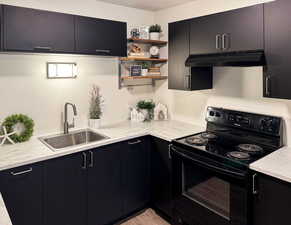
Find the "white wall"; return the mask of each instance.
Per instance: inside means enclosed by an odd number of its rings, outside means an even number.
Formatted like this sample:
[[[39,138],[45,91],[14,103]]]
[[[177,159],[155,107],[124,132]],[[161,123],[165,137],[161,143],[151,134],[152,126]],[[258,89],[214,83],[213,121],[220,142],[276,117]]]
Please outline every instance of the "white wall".
[[[256,104],[259,108],[250,107],[247,111],[257,111],[262,104],[281,103],[291,110],[291,102],[286,100],[266,99],[262,98],[263,92],[262,71],[262,67],[242,68],[223,68],[214,68],[214,88],[211,90],[186,92],[182,91],[167,90],[167,83],[161,83],[157,86],[155,94],[157,100],[167,103],[170,107],[172,115],[172,118],[195,123],[199,123],[203,122],[204,111],[206,106],[214,96],[231,97],[237,97],[237,101],[241,99],[248,100],[255,100]],[[168,31],[168,23],[181,20],[210,14],[243,7],[265,2],[269,0],[246,0],[242,1],[232,0],[198,0],[171,8],[155,12],[155,22],[162,25],[164,33],[163,39],[167,41]],[[271,113],[278,115],[282,114],[287,120],[290,116],[286,116],[286,111],[276,104],[273,108],[274,113],[270,111],[260,112],[268,114]],[[229,104],[224,104],[224,107],[232,107],[232,105],[236,100],[226,98],[228,103]],[[167,57],[167,48],[162,48],[162,56]],[[165,65],[164,69],[164,73],[167,74],[167,68]],[[247,100],[240,103],[246,105]],[[241,108],[247,109],[242,104]],[[251,103],[249,104],[253,106],[255,104]]]
[[[33,55],[15,54],[9,55],[0,53],[0,122],[7,116],[14,113],[21,113],[26,114],[33,118],[36,124],[36,130],[35,134],[60,131],[62,127],[62,114],[64,103],[68,101],[76,104],[78,111],[77,126],[82,127],[87,125],[87,119],[89,103],[89,92],[92,84],[96,84],[101,87],[101,91],[105,101],[104,118],[103,122],[106,124],[125,120],[128,116],[128,107],[136,102],[138,99],[152,97],[153,91],[151,87],[141,87],[135,88],[132,92],[126,89],[118,90],[117,58],[103,58],[91,56],[65,55]],[[134,26],[152,24],[155,16],[152,12],[108,4],[91,0],[22,0],[2,0],[1,3],[48,10],[82,15],[115,20],[124,21],[128,23],[128,29]],[[46,79],[46,61],[73,62],[77,62],[79,71],[77,79],[53,80]]]

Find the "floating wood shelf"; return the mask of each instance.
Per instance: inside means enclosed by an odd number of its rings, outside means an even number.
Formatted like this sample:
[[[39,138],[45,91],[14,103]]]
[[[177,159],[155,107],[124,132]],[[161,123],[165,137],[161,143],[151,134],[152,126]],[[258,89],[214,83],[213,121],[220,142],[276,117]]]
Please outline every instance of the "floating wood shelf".
[[[169,42],[165,41],[158,40],[142,39],[130,38],[129,37],[128,42],[132,42],[145,44],[160,45],[165,45]]]
[[[125,80],[129,80],[142,79],[157,79],[155,80],[167,79],[167,76],[163,76],[155,75],[157,76],[153,75],[150,75],[146,76],[122,76],[121,78]]]
[[[134,57],[124,57],[119,59],[122,61],[149,61],[153,62],[164,63],[168,61],[167,59],[161,58],[150,58]]]

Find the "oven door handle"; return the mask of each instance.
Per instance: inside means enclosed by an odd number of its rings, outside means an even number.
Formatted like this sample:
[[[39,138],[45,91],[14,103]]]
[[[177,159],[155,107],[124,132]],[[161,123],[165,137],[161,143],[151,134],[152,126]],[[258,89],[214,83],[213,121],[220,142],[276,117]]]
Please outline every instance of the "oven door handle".
[[[247,173],[245,172],[239,172],[224,168],[219,167],[210,163],[209,163],[202,161],[196,159],[189,156],[178,151],[173,147],[172,146],[172,150],[177,154],[182,157],[192,161],[193,162],[199,166],[203,167],[205,168],[219,173],[225,175],[240,179],[245,179],[247,175]]]

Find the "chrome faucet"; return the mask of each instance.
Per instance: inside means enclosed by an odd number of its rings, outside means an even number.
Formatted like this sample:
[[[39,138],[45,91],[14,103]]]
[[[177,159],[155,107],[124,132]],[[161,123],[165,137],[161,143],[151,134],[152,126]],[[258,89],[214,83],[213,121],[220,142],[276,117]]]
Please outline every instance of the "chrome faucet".
[[[66,103],[64,109],[64,134],[68,134],[69,132],[69,128],[73,128],[75,125],[75,121],[73,117],[73,121],[72,124],[69,124],[68,121],[68,107],[69,105],[72,106],[74,114],[74,116],[77,116],[77,112],[76,105],[71,103]]]

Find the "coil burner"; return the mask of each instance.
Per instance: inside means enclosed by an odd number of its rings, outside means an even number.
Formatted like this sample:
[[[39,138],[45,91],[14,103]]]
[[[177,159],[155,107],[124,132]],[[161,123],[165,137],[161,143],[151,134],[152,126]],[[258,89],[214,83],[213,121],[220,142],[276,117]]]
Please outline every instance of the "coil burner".
[[[263,153],[263,148],[257,145],[251,144],[241,144],[237,146],[238,150],[242,152],[248,153],[252,155],[256,155],[262,153]]]
[[[250,156],[248,153],[237,151],[233,151],[235,152],[231,152],[227,153],[227,156],[230,158],[239,160],[244,161],[250,160],[251,157]]]

